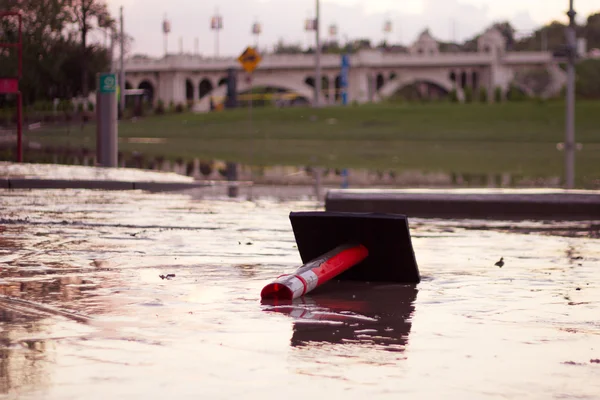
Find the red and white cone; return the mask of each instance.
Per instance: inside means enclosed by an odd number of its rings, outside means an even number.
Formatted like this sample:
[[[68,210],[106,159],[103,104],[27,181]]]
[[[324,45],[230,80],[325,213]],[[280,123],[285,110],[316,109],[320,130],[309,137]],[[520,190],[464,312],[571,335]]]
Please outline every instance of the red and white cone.
[[[261,299],[272,299],[291,300],[303,296],[309,292],[364,260],[368,255],[368,251],[366,247],[362,245],[342,245],[327,253],[305,264],[296,270],[295,273],[282,275],[262,289],[261,294]]]

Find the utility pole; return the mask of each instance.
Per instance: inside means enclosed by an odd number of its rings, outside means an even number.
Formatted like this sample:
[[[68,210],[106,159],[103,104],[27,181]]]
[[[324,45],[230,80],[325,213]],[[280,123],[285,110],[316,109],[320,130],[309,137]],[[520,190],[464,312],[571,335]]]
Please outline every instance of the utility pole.
[[[315,92],[314,107],[319,108],[319,99],[322,86],[320,57],[321,53],[320,34],[320,29],[319,0],[316,0],[316,12],[315,23],[316,41],[315,64],[315,70],[316,68],[315,77]]]
[[[125,35],[124,26],[123,6],[120,7],[120,75],[119,79],[120,83],[120,108],[123,113],[125,109],[125,92],[126,88],[125,79],[124,54],[125,50]]]
[[[575,60],[577,53],[575,23],[575,17],[576,13],[573,8],[573,0],[569,0],[570,6],[567,14],[569,18],[569,25],[566,31],[568,64],[567,69],[566,107],[565,147],[565,177],[566,189],[573,189],[575,185]]]
[[[163,20],[163,25],[164,45],[164,56],[167,57],[168,53],[168,36],[171,30],[171,26],[170,22],[167,18],[167,16],[165,13]]]
[[[254,22],[252,26],[252,33],[255,37],[255,43],[254,47],[258,50],[259,41],[259,37],[262,32],[262,27],[260,23],[258,22]]]
[[[215,57],[218,58],[219,56],[219,33],[220,31],[223,27],[223,19],[219,12],[218,8],[217,8],[214,16],[212,17],[211,22],[211,29],[216,31],[215,38]]]
[[[116,28],[112,27],[111,27],[109,31],[110,33],[110,46],[109,50],[110,66],[110,72],[114,73],[116,69],[115,67],[114,52],[116,36]]]

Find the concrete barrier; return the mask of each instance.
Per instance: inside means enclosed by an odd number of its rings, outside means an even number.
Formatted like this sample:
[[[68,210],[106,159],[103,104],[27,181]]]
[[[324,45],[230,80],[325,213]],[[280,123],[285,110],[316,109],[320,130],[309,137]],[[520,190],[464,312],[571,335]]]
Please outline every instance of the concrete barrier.
[[[547,220],[600,220],[600,191],[545,189],[518,190],[500,189],[414,190],[409,189],[387,190],[346,190],[334,189],[327,192],[324,208],[328,211],[353,212],[375,212],[404,214],[410,217],[437,218],[520,220],[526,219]]]

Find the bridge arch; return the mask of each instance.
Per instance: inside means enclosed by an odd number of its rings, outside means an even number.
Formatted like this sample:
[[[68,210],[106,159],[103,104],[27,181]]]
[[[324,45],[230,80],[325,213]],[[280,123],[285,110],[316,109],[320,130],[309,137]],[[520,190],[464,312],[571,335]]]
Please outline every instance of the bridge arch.
[[[142,97],[145,101],[152,105],[154,103],[156,91],[156,86],[150,80],[144,79],[139,83],[138,88],[144,90],[144,94]]]
[[[431,74],[418,74],[408,75],[402,74],[395,79],[387,82],[377,93],[379,99],[387,98],[395,94],[396,92],[404,87],[420,82],[424,82],[433,84],[445,90],[449,93],[453,90],[456,90],[458,98],[462,101],[464,98],[464,92],[459,86],[454,84],[449,77],[442,77]]]
[[[213,91],[213,85],[209,79],[205,78],[199,82],[198,89],[199,93],[198,98],[201,100],[208,95]]]
[[[314,97],[314,88],[304,83],[303,78],[295,79],[285,79],[269,76],[258,76],[253,78],[250,84],[245,79],[241,79],[238,75],[237,84],[237,93],[245,92],[257,87],[272,87],[284,89],[297,94],[302,97],[306,98],[310,102]],[[219,103],[226,96],[227,86],[223,85],[215,88],[202,98],[194,109],[197,111],[206,111],[210,110],[210,98],[214,98],[215,103]],[[321,104],[325,104],[325,96],[321,93],[320,100]]]
[[[159,88],[158,82],[156,78],[153,74],[138,74],[134,76],[126,76],[126,84],[129,83],[131,89],[140,88],[140,85],[145,82],[145,86],[152,86],[155,95],[158,91],[158,86]],[[154,96],[155,101],[156,100],[156,96]]]
[[[187,102],[194,101],[195,97],[195,86],[193,80],[189,78],[185,80],[185,83],[186,98]]]

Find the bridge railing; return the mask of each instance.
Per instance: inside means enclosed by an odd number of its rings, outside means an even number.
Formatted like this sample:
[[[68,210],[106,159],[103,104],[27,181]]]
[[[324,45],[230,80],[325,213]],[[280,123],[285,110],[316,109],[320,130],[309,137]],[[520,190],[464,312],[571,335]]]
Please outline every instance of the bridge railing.
[[[433,66],[445,67],[489,64],[496,61],[494,54],[483,52],[474,52],[423,54],[395,53],[384,52],[377,50],[364,50],[350,56],[350,66],[355,67],[384,67],[391,68]],[[207,58],[190,55],[171,55],[161,59],[135,58],[126,61],[126,70],[130,72],[150,72],[183,70],[188,71],[198,70],[207,71],[222,71],[228,68],[241,68],[235,58]],[[314,69],[314,54],[296,54],[282,55],[266,54],[257,70],[282,69]],[[508,52],[500,56],[498,62],[507,64],[530,63],[547,63],[553,61],[552,52]],[[340,68],[340,54],[324,54],[321,59],[321,64],[324,69]]]

